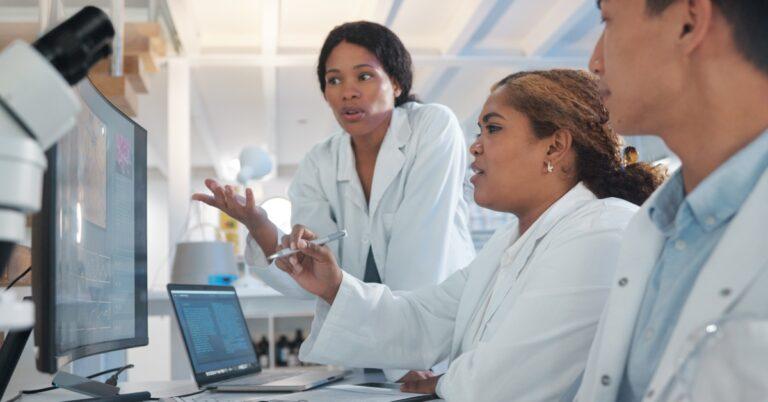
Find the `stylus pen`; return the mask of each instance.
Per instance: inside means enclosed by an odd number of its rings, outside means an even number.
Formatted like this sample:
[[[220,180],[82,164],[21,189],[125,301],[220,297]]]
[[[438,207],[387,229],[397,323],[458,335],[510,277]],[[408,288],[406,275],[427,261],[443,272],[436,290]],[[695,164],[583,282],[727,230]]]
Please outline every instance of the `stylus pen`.
[[[309,242],[316,245],[324,245],[329,242],[341,239],[347,235],[347,230],[340,230],[340,231],[328,235],[326,236]],[[301,250],[288,248],[278,251],[278,252],[267,257],[268,260],[273,260],[277,258],[285,257],[299,252]]]

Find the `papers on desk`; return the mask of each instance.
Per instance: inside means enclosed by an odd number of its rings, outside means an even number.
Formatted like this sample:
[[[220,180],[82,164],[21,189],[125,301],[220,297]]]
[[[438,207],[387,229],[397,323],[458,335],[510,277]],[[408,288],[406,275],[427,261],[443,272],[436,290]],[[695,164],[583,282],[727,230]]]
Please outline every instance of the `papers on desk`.
[[[429,395],[402,392],[396,389],[379,388],[353,385],[331,385],[324,388],[275,397],[267,401],[285,401],[328,402],[361,402],[359,401],[374,402],[411,401],[426,401],[435,398]]]

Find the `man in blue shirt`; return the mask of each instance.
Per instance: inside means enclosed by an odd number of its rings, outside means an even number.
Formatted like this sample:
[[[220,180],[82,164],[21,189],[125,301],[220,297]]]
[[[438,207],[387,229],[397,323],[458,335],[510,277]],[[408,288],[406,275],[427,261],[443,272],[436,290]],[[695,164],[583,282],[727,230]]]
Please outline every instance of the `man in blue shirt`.
[[[594,342],[577,399],[584,402],[607,401],[629,402],[666,400],[686,396],[686,385],[675,384],[700,331],[715,332],[725,316],[748,315],[768,317],[768,276],[768,136],[768,2],[759,0],[598,0],[605,27],[589,65],[601,80],[601,90],[615,128],[622,133],[650,133],[660,135],[682,161],[682,168],[644,205],[627,230],[619,262],[618,275]],[[735,395],[741,385],[724,381],[730,368],[746,363],[736,358],[719,365],[724,375],[703,380],[714,391],[703,397],[713,400],[740,400]],[[768,354],[768,338],[754,351]]]

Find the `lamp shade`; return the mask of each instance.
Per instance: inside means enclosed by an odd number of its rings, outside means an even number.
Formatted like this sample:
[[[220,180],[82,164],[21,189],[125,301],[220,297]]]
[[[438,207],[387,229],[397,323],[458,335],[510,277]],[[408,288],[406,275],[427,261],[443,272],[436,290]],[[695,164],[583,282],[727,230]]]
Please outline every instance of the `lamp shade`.
[[[239,160],[240,164],[240,170],[237,177],[238,182],[245,185],[250,180],[258,180],[268,175],[273,169],[274,163],[269,153],[261,147],[252,146],[244,148],[241,152]]]
[[[172,273],[172,282],[179,284],[209,284],[209,275],[237,275],[237,268],[235,260],[234,248],[231,242],[198,241],[196,242],[181,242],[177,244]]]

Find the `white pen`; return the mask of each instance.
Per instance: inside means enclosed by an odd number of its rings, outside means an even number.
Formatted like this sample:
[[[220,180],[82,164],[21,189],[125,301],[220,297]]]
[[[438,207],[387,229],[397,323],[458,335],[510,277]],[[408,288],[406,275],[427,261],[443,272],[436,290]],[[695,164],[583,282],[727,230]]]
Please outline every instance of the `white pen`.
[[[317,245],[325,245],[325,244],[342,238],[347,235],[347,230],[340,230],[340,231],[330,234],[324,237],[309,241],[311,243]],[[279,258],[285,257],[299,252],[301,250],[295,249],[286,248],[286,249],[281,250],[274,254],[270,255],[267,259],[272,260]]]

